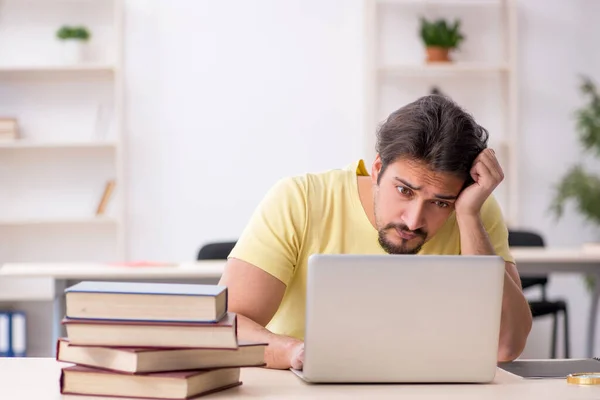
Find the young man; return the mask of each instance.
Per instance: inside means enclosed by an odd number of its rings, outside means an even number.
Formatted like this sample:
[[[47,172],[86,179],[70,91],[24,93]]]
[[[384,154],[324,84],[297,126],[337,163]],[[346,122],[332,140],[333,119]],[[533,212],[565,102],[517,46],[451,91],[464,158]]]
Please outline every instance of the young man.
[[[532,323],[531,311],[521,289],[520,278],[508,248],[507,229],[492,193],[504,177],[493,150],[486,148],[488,133],[461,108],[445,97],[434,95],[421,98],[391,114],[378,131],[377,154],[369,175],[361,160],[350,168],[283,179],[272,188],[258,207],[230,256],[220,283],[229,287],[229,309],[238,314],[240,338],[269,342],[265,357],[269,368],[302,368],[307,259],[313,253],[394,254],[499,255],[506,261],[498,361],[516,359],[524,348]]]

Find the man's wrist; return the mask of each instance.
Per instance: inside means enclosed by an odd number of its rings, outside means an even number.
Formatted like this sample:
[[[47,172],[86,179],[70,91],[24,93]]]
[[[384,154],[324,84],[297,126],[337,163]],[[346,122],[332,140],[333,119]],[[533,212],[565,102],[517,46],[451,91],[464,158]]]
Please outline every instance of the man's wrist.
[[[462,254],[471,255],[493,255],[495,252],[485,228],[480,214],[465,213],[461,214],[457,213],[456,218],[461,240],[461,250]]]
[[[268,345],[265,352],[265,362],[268,368],[282,369],[286,369],[290,367],[290,360],[294,350],[294,348],[300,341],[292,337],[276,334],[269,332],[267,339]]]
[[[456,214],[457,222],[458,222],[460,226],[461,224],[473,226],[482,224],[481,223],[481,219],[480,214],[479,212],[457,212]]]
[[[285,359],[289,362],[291,359],[297,347],[303,343],[302,341],[292,337],[285,336],[281,336],[281,340],[282,340],[281,344],[284,351],[283,352],[285,355]]]

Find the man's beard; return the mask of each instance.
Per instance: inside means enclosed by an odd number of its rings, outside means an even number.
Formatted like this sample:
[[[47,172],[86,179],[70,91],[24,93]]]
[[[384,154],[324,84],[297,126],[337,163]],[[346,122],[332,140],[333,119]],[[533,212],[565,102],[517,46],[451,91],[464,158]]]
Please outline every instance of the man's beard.
[[[378,230],[378,240],[381,247],[389,254],[417,254],[421,249],[427,237],[427,233],[421,229],[418,229],[412,232],[405,224],[397,224],[391,223]],[[400,238],[401,242],[398,244],[393,243],[386,238],[386,232],[391,229],[399,230],[415,234],[417,237],[411,240],[421,239],[419,243],[413,247],[408,247],[408,240]]]

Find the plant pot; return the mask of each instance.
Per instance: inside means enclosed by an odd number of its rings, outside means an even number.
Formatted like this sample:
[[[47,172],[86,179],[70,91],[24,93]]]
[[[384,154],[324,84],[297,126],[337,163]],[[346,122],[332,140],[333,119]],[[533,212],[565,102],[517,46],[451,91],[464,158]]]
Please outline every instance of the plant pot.
[[[449,56],[449,49],[441,47],[434,46],[426,48],[427,58],[427,62],[450,62],[451,60]]]
[[[85,54],[86,44],[84,41],[76,39],[68,39],[62,41],[62,59],[64,63],[71,64],[76,64],[82,62],[85,58]]]

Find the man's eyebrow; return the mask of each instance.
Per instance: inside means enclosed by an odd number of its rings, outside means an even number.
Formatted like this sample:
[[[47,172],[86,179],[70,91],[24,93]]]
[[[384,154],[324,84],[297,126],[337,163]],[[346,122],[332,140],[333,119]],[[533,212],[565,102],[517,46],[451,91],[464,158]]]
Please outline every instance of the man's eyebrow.
[[[454,195],[450,195],[434,194],[435,198],[437,198],[443,200],[456,200],[458,196]]]
[[[413,190],[415,190],[417,191],[421,189],[422,188],[414,185],[413,185],[406,181],[400,178],[396,177],[393,178],[407,187]]]
[[[413,190],[417,191],[421,189],[421,187],[416,186],[408,182],[403,179],[396,177],[394,177],[395,180],[401,183],[405,186]],[[434,197],[441,200],[456,200],[458,196],[456,195],[435,194],[434,193]]]

